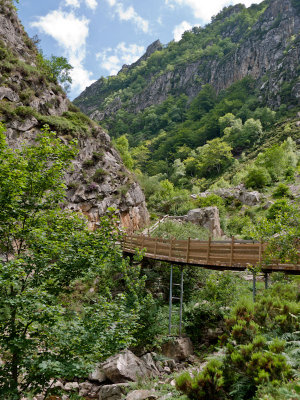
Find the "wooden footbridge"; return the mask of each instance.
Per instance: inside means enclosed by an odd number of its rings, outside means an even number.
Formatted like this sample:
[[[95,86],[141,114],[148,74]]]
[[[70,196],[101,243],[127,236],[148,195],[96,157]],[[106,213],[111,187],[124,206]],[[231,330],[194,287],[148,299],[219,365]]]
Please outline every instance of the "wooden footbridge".
[[[213,241],[211,238],[207,241],[187,239],[189,240],[182,240],[166,239],[141,235],[128,234],[125,237],[122,244],[124,252],[133,254],[139,251],[144,251],[144,258],[152,259],[169,262],[173,264],[199,266],[210,269],[241,271],[253,266],[260,266],[262,272],[268,273],[273,272],[283,272],[287,274],[300,274],[300,248],[298,254],[298,262],[293,264],[284,264],[277,260],[273,260],[269,263],[264,263],[264,253],[268,244],[253,241],[232,239],[227,241]]]
[[[173,326],[172,321],[172,305],[174,300],[180,302],[179,315],[179,337],[182,333],[183,293],[183,266],[194,266],[223,271],[223,270],[242,271],[247,269],[252,266],[259,266],[265,277],[265,287],[268,288],[268,275],[272,272],[282,272],[295,275],[300,274],[300,250],[299,248],[297,263],[291,264],[283,264],[278,260],[273,260],[269,263],[264,262],[264,253],[268,244],[252,241],[232,239],[228,241],[213,241],[210,237],[208,241],[187,239],[189,240],[182,240],[166,239],[141,235],[128,234],[124,238],[122,245],[124,253],[134,254],[139,251],[143,252],[143,257],[145,258],[168,262],[170,265],[170,283],[169,306],[169,335],[171,335]],[[182,265],[180,283],[173,283],[173,264]],[[256,292],[256,270],[253,269],[253,299],[255,302]],[[180,295],[174,298],[174,293],[173,286],[180,286]]]

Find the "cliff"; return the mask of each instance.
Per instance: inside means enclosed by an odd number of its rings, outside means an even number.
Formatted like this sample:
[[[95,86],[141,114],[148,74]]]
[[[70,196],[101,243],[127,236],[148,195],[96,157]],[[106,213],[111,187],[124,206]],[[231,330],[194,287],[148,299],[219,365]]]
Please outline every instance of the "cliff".
[[[141,228],[148,222],[149,217],[143,192],[132,174],[125,168],[117,151],[113,148],[109,137],[105,131],[80,112],[67,98],[64,92],[55,79],[49,78],[43,69],[40,57],[34,43],[27,35],[17,16],[15,9],[9,0],[0,0],[0,119],[5,125],[7,129],[7,138],[11,147],[18,147],[25,141],[31,141],[45,124],[58,133],[66,143],[75,136],[78,140],[79,146],[79,153],[73,164],[73,169],[66,177],[66,182],[68,186],[67,197],[67,208],[83,212],[88,218],[92,230],[96,227],[100,216],[104,214],[108,207],[116,207],[119,211],[122,225],[129,230]]]
[[[211,84],[217,93],[229,87],[235,82],[249,75],[255,79],[257,88],[265,104],[274,109],[278,109],[285,99],[287,92],[290,96],[289,101],[293,104],[298,104],[300,96],[299,67],[300,43],[300,15],[298,2],[294,0],[266,0],[258,5],[253,5],[247,9],[242,5],[227,7],[204,28],[194,28],[185,34],[179,43],[170,42],[164,49],[160,45],[155,52],[144,58],[144,65],[137,64],[122,69],[116,77],[102,78],[84,91],[74,102],[86,113],[96,120],[101,121],[109,117],[121,109],[134,113],[163,102],[171,95],[186,94],[190,100],[196,97],[205,84]]]

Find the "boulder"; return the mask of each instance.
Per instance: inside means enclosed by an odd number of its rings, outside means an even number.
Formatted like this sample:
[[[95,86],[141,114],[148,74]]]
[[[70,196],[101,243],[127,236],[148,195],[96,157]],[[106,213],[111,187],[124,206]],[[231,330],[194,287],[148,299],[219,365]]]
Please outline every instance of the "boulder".
[[[239,193],[238,199],[244,204],[250,206],[252,206],[256,205],[260,203],[261,196],[259,192],[255,191],[250,192],[242,190]]]
[[[159,372],[152,357],[151,353],[144,354],[141,358],[146,364],[154,373],[158,374]]]
[[[170,340],[162,345],[162,354],[177,361],[182,361],[187,360],[189,356],[193,354],[193,347],[190,338],[186,337],[182,337],[171,340]]]
[[[124,396],[126,392],[126,388],[130,385],[125,383],[124,383],[120,383],[118,384],[106,385],[102,386],[99,392],[99,400],[121,400]]]
[[[89,399],[94,398],[98,398],[98,395],[100,388],[101,387],[90,382],[83,382],[79,384],[79,396],[85,396],[89,398]]]
[[[19,101],[19,97],[18,94],[11,89],[7,87],[0,87],[0,100],[6,99],[12,102],[17,102]]]
[[[142,360],[134,355],[131,351],[125,350],[118,354],[107,359],[102,365],[102,369],[108,379],[114,383],[119,383],[131,381],[137,381],[138,379],[142,379],[153,376],[154,374],[153,370]]]
[[[101,367],[102,366],[97,366],[93,372],[91,373],[90,374],[88,378],[90,381],[94,381],[100,383],[101,383],[107,380],[107,378]]]
[[[153,390],[134,390],[127,395],[126,400],[155,400],[159,397],[155,394],[155,391]]]
[[[222,231],[220,226],[220,222],[219,211],[217,207],[204,207],[206,208],[201,208],[190,210],[185,217],[186,222],[191,222],[207,228],[214,237],[218,237],[222,236]]]

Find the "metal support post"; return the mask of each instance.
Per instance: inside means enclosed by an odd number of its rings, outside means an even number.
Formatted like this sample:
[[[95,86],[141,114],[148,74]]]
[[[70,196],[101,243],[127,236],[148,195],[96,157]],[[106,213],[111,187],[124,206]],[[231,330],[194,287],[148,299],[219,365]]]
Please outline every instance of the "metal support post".
[[[179,336],[181,336],[182,332],[182,317],[183,301],[183,268],[181,268],[181,274],[180,291],[180,319],[179,332]]]
[[[256,296],[256,273],[257,272],[253,271],[253,302],[255,302]]]
[[[268,277],[269,279],[269,275],[266,271],[265,276],[265,289],[268,289],[269,285],[269,281]]]
[[[171,264],[170,271],[170,284],[169,301],[169,335],[171,335],[171,331],[172,325],[171,326],[172,318],[172,295],[173,277],[173,267]]]

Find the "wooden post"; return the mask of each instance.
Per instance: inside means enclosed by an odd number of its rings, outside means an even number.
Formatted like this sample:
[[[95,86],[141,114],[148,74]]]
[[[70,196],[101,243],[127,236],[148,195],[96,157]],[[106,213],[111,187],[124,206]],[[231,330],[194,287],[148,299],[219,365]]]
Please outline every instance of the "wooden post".
[[[209,236],[208,244],[207,255],[207,266],[209,262],[210,251],[211,243],[211,236]]]
[[[141,251],[144,247],[144,235],[142,235],[141,247]]]
[[[233,264],[234,252],[234,236],[232,236],[231,244],[231,248],[230,261],[230,266],[234,265]]]
[[[158,239],[156,236],[155,241],[155,253],[154,254],[156,258],[157,255],[157,243]]]
[[[170,279],[169,296],[169,335],[171,335],[171,330],[172,326],[171,321],[172,323],[172,295],[173,277],[173,267],[171,264],[170,271]]]
[[[190,262],[189,261],[190,244],[190,237],[189,237],[187,242],[187,246],[186,259],[186,263]]]
[[[130,234],[130,250],[133,250],[133,241],[132,234]]]

